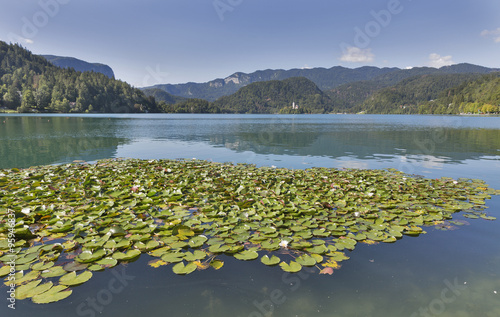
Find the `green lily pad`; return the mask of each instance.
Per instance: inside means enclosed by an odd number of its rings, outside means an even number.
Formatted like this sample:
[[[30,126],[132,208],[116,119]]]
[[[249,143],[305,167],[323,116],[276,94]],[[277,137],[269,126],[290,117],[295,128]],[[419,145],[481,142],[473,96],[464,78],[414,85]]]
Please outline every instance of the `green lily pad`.
[[[5,265],[5,266],[0,267],[0,277],[3,277],[9,274],[10,272],[10,267],[9,265]]]
[[[31,266],[31,269],[37,271],[41,271],[46,270],[54,266],[54,262],[49,262],[45,263],[43,262],[39,262],[34,264]],[[0,275],[1,277],[1,273]]]
[[[81,263],[91,263],[96,261],[106,256],[106,251],[102,249],[100,249],[94,252],[88,250],[84,251],[75,258],[75,260]]]
[[[254,260],[258,258],[258,253],[254,251],[245,250],[235,254],[233,256],[239,260],[243,260],[247,261],[250,260]]]
[[[56,277],[61,276],[68,273],[68,272],[64,270],[62,266],[55,266],[41,272],[41,276],[45,278]]]
[[[68,290],[66,286],[60,285],[56,285],[58,286],[54,286],[45,292],[39,294],[32,297],[32,301],[37,304],[45,304],[62,300],[68,297],[72,294],[72,290]]]
[[[167,253],[162,256],[161,257],[162,260],[166,262],[173,263],[177,263],[182,261],[184,257],[184,253],[180,252],[176,252],[178,253]]]
[[[316,264],[316,260],[312,256],[305,254],[303,254],[295,259],[296,262],[303,266],[313,266]]]
[[[218,270],[223,267],[224,263],[223,261],[219,260],[213,260],[210,262],[210,266],[217,270]]]
[[[16,288],[16,299],[20,300],[32,297],[43,293],[52,288],[53,284],[53,283],[49,281],[49,282],[39,285],[42,281],[43,280],[35,280],[33,281],[28,283],[20,286]]]
[[[283,271],[293,273],[298,272],[302,269],[302,265],[296,262],[292,261],[290,263],[282,262],[279,264]]]
[[[263,255],[265,256],[261,257],[261,262],[266,265],[271,266],[273,266],[278,264],[281,262],[280,258],[274,255],[272,255],[270,259],[268,256],[269,255]]]
[[[71,272],[63,276],[59,279],[59,284],[70,286],[78,285],[84,283],[89,280],[92,276],[92,272],[88,271],[85,271],[78,275],[77,276],[76,272]]]
[[[197,268],[196,264],[192,262],[190,262],[186,265],[185,266],[183,262],[180,262],[173,266],[172,271],[176,274],[182,275],[189,274],[195,271]]]
[[[113,253],[112,258],[117,259],[115,260],[127,261],[135,258],[139,256],[140,256],[141,252],[139,250],[133,249],[131,250],[129,250],[124,253],[120,252],[117,252]]]
[[[192,238],[191,238],[188,243],[191,248],[196,248],[200,247],[208,240],[207,237],[203,236],[196,236]]]

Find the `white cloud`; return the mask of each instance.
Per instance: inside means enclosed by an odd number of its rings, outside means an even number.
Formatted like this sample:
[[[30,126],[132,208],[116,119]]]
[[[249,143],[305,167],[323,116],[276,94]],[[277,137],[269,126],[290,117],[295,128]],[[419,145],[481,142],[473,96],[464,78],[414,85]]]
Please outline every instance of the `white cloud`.
[[[456,63],[452,60],[452,56],[450,55],[446,56],[442,56],[438,54],[434,53],[433,53],[429,55],[429,66],[437,68],[454,64]]]
[[[482,36],[488,38],[493,38],[494,42],[496,43],[500,43],[500,28],[498,28],[494,30],[484,30],[479,34]]]
[[[348,47],[347,47],[343,54],[340,58],[341,61],[348,62],[360,63],[367,62],[372,62],[374,59],[374,55],[369,48],[365,49],[361,49],[357,47],[350,46]]]

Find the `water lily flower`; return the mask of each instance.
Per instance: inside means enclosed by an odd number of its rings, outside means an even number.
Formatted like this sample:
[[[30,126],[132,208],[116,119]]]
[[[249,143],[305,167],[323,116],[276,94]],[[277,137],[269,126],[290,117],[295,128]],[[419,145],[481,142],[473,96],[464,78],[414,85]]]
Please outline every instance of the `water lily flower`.
[[[288,244],[288,241],[286,240],[281,240],[279,244],[279,246],[283,248],[287,248]]]
[[[361,216],[360,215],[360,213],[358,212],[354,212],[354,216],[357,217]]]

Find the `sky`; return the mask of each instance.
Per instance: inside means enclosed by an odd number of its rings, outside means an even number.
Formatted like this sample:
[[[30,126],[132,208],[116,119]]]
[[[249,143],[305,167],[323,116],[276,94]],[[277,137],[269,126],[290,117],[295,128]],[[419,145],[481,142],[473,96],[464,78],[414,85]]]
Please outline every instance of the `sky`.
[[[75,57],[87,61],[107,64],[114,70],[116,78],[138,87],[170,83],[205,82],[218,78],[224,78],[236,72],[250,72],[266,69],[282,69],[343,66],[351,69],[363,66],[392,67],[442,66],[465,62],[500,69],[500,1],[494,0],[144,0],[0,0],[0,40],[20,44],[34,53]]]

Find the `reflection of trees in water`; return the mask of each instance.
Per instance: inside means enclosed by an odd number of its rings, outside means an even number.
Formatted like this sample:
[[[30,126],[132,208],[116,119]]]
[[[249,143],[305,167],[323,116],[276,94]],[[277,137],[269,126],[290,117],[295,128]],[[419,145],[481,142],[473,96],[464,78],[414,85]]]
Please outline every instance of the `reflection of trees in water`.
[[[70,117],[4,117],[0,122],[0,156],[1,160],[0,168],[19,167],[26,167],[34,165],[68,162],[75,160],[82,160],[89,161],[107,157],[113,157],[119,144],[125,142],[115,137],[112,121],[92,118]]]
[[[477,159],[483,156],[491,155],[495,156],[499,155],[500,143],[500,130],[486,129],[463,129],[445,128],[421,130],[416,129],[408,130],[381,130],[370,128],[365,130],[341,129],[337,131],[326,128],[324,132],[298,129],[294,131],[273,128],[268,130],[264,129],[254,132],[243,132],[232,134],[225,134],[213,135],[210,139],[211,144],[218,144],[238,152],[251,151],[259,154],[328,156],[334,158],[345,156],[351,156],[358,159],[372,159],[374,154],[385,155],[389,157],[396,155],[419,155],[439,157],[445,157],[450,162],[457,162],[468,159]]]

